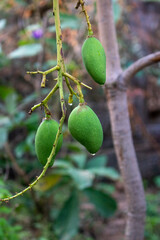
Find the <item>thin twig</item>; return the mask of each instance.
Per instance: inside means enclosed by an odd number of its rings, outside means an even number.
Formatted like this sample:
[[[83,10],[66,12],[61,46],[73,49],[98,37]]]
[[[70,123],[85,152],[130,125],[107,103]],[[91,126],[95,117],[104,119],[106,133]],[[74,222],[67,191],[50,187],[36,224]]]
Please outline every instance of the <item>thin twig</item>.
[[[80,6],[81,5],[80,0],[78,0],[78,1],[76,5],[75,9],[78,9]]]
[[[30,109],[29,114],[32,114],[33,111],[42,106],[45,106],[46,104],[49,100],[59,87],[58,84],[58,82],[49,93],[44,100],[40,103],[35,105]]]
[[[79,81],[79,80],[68,73],[64,72],[66,73],[63,73],[63,75],[69,78],[77,84],[77,83],[84,86],[85,87],[91,90],[92,90],[92,87],[91,87],[87,85],[82,82]]]
[[[86,20],[88,27],[88,35],[91,36],[93,35],[92,27],[90,21],[88,14],[84,6],[84,4],[85,4],[83,0],[79,0],[76,6],[76,9],[78,9],[81,4],[82,10],[82,12],[84,12]]]

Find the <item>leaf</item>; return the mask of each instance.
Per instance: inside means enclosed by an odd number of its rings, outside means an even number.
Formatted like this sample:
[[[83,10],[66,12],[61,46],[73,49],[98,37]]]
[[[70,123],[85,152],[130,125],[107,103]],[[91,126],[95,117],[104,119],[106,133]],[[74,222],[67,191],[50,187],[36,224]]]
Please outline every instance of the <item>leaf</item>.
[[[25,153],[28,152],[32,154],[33,156],[35,153],[35,147],[33,143],[34,143],[35,135],[35,133],[33,132],[31,132],[24,141],[22,141],[16,146],[15,151],[14,149],[17,158],[22,158]]]
[[[79,168],[83,168],[85,165],[87,159],[87,155],[82,153],[80,154],[73,154],[71,155],[71,159],[76,163]]]
[[[8,207],[2,206],[0,208],[0,213],[3,214],[8,214],[12,213],[12,209]]]
[[[78,193],[74,191],[64,204],[56,220],[55,226],[55,230],[60,237],[59,239],[62,240],[68,240],[72,239],[72,237],[76,235],[78,229],[79,221],[79,204]]]
[[[5,126],[9,126],[11,122],[10,118],[5,116],[1,116],[3,117],[0,117],[0,127]]]
[[[113,184],[109,184],[102,182],[96,184],[96,189],[101,191],[104,192],[108,193],[109,194],[113,194],[114,191],[115,193],[115,186]]]
[[[97,210],[102,216],[107,218],[113,216],[117,208],[117,206],[116,202],[111,196],[106,193],[102,192],[102,191],[91,188],[87,188],[89,189],[85,189],[84,192],[87,196],[91,203],[94,204],[94,205]]]
[[[79,153],[80,151],[81,153],[81,147],[79,143],[78,144],[76,143],[68,143],[67,145],[67,149],[73,152]],[[68,98],[68,95],[67,96]]]
[[[87,188],[91,186],[94,178],[94,175],[90,172],[87,170],[80,170],[75,168],[71,168],[67,170],[69,175],[73,180],[78,189],[82,190],[83,189]]]
[[[0,193],[0,199],[6,198],[11,196],[10,192],[6,189],[5,188],[1,188]]]
[[[14,89],[13,88],[1,85],[0,88],[0,98],[3,100],[10,94],[14,93]]]
[[[114,169],[110,167],[105,168],[99,167],[101,168],[90,168],[89,170],[90,172],[99,176],[110,178],[112,180],[118,180],[120,176],[118,172]]]
[[[28,57],[32,57],[40,53],[43,49],[41,44],[39,43],[35,43],[33,44],[29,44],[21,46],[16,49],[7,56],[11,59],[20,58]]]
[[[99,155],[101,156],[97,156],[92,158],[87,162],[86,166],[87,170],[88,168],[105,167],[107,164],[107,159],[106,155]]]
[[[50,174],[52,175],[48,175],[40,179],[38,183],[35,185],[34,189],[38,191],[42,191],[43,192],[48,190],[54,186],[60,181],[61,177],[61,175]]]
[[[59,168],[57,167],[62,168],[71,168],[72,166],[73,165],[69,162],[64,160],[57,159],[54,164],[54,167]]]
[[[28,118],[26,119],[24,123],[27,128],[29,131],[29,132],[34,131],[36,131],[39,125],[39,117],[38,113],[32,113],[32,115]]]
[[[9,114],[10,115],[14,114],[16,111],[16,109],[18,97],[17,93],[14,92],[8,95],[7,96],[5,99],[5,105],[6,109]]]

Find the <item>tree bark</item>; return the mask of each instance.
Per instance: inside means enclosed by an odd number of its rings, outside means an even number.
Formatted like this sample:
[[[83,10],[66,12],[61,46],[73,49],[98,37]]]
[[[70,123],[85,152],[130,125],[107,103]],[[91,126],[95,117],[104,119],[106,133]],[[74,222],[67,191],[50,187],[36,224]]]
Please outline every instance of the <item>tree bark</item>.
[[[106,81],[105,86],[107,102],[110,115],[112,131],[113,140],[117,158],[120,170],[123,178],[126,195],[128,211],[127,212],[127,218],[125,234],[125,240],[143,240],[144,236],[145,208],[146,210],[145,198],[143,186],[141,177],[137,162],[137,160],[132,138],[129,117],[127,102],[127,97],[125,83],[123,76],[123,72],[120,65],[120,60],[116,35],[115,27],[113,17],[112,4],[111,0],[97,0],[98,18],[99,36],[106,53],[106,60],[107,64],[106,69]]]

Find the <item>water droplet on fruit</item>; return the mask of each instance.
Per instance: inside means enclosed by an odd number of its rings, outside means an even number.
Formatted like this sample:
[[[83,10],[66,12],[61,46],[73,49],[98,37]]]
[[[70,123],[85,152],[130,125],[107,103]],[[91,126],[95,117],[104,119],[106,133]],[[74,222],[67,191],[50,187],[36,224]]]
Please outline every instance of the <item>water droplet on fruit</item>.
[[[94,153],[90,155],[94,156],[97,155],[95,154],[97,153]]]

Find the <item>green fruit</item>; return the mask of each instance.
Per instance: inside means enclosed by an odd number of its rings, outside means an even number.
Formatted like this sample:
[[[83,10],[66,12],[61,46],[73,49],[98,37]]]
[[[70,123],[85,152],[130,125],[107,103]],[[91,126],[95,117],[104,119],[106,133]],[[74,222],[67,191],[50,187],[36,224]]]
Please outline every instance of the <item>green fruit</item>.
[[[104,49],[100,41],[93,37],[90,37],[86,39],[82,47],[82,58],[86,69],[93,79],[96,82],[101,85],[102,85],[105,83],[106,77],[106,57]]]
[[[103,130],[100,122],[99,119],[92,109],[88,106],[84,104],[79,104],[71,113],[68,120],[68,127],[71,134],[76,140],[86,147],[86,148],[90,153],[95,154],[100,148],[102,144],[103,140]]]
[[[37,156],[42,165],[45,165],[53,147],[54,142],[58,131],[59,125],[56,120],[50,119],[46,119],[42,121],[43,122],[39,125],[35,138],[35,148]],[[54,159],[56,155],[59,151],[62,145],[63,139],[63,135],[61,134],[59,138],[55,153],[53,157],[49,166],[52,166],[53,164]]]

